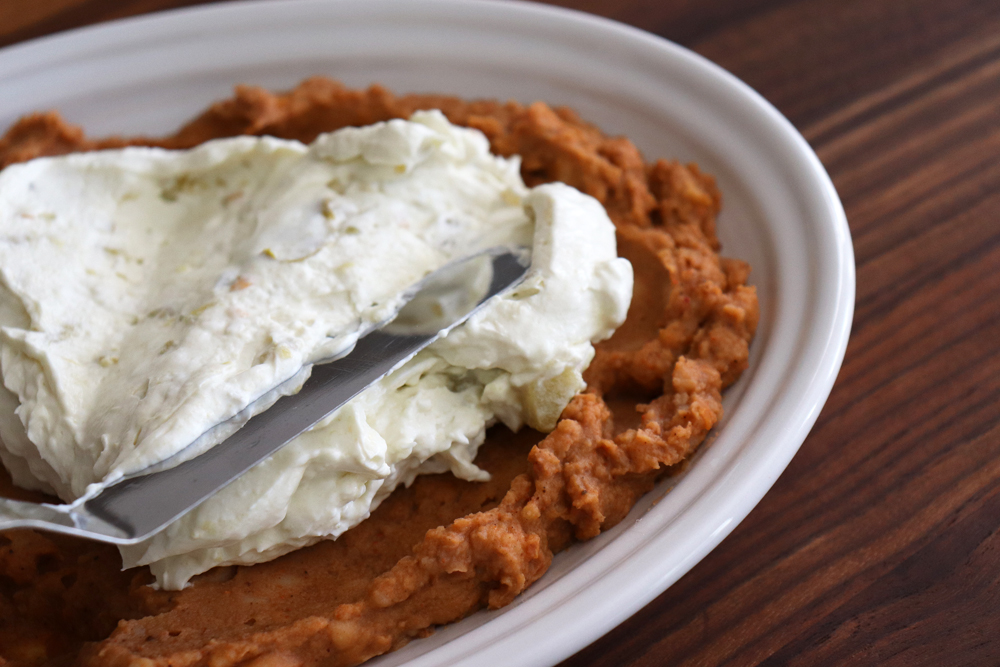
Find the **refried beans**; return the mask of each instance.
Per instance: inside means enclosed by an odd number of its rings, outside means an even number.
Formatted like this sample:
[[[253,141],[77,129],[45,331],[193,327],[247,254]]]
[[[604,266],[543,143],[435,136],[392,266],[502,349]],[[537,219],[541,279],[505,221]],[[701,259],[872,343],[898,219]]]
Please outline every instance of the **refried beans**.
[[[108,667],[282,667],[354,665],[401,646],[480,609],[503,607],[545,573],[555,554],[576,540],[590,539],[623,519],[640,496],[692,454],[722,415],[721,392],[747,368],[748,348],[758,321],[758,302],[746,262],[719,257],[715,226],[721,198],[712,178],[694,166],[660,160],[649,165],[627,138],[608,137],[567,109],[430,95],[397,96],[378,86],[354,91],[326,78],[311,78],[284,95],[244,86],[169,137],[90,139],[53,112],[26,116],[0,138],[0,167],[41,156],[134,145],[189,148],[211,139],[244,134],[275,136],[309,142],[322,132],[409,116],[418,109],[440,109],[454,123],[482,130],[497,155],[522,157],[522,176],[528,186],[560,180],[600,200],[616,226],[619,251],[635,268],[634,297],[626,322],[611,339],[597,345],[596,357],[584,376],[589,388],[570,402],[553,433],[491,429],[476,463],[493,475],[489,482],[471,483],[446,475],[427,476],[394,493],[367,520],[342,536],[252,567],[215,568],[181,591],[154,591],[146,569],[123,570],[116,547],[23,529],[0,534],[0,666],[81,665]],[[52,500],[14,487],[5,475],[0,480],[0,495],[37,501]]]

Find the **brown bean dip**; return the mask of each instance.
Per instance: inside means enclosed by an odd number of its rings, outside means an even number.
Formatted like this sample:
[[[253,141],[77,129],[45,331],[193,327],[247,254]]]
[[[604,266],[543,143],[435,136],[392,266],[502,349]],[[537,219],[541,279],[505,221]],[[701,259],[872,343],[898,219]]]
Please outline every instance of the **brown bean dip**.
[[[469,483],[447,475],[426,476],[392,495],[364,522],[340,537],[252,567],[217,568],[199,577],[185,591],[155,591],[145,568],[125,571],[115,547],[26,530],[0,534],[0,666],[77,665],[108,667],[283,667],[356,665],[485,607],[501,608],[545,573],[555,554],[577,540],[591,539],[623,519],[640,496],[693,453],[722,415],[721,391],[743,373],[758,318],[756,290],[746,284],[749,268],[743,261],[720,258],[714,225],[721,199],[713,179],[692,166],[661,160],[647,165],[629,139],[608,137],[567,109],[430,95],[397,96],[378,86],[354,91],[326,78],[310,78],[285,95],[243,86],[168,138],[91,139],[52,112],[24,117],[0,139],[0,167],[41,156],[133,145],[187,148],[211,139],[242,134],[270,135],[310,142],[320,133],[409,115],[419,109],[440,108],[453,123],[482,130],[497,155],[521,155],[523,179],[531,186],[558,179],[600,200],[616,225],[619,252],[635,266],[635,293],[626,322],[611,339],[600,344],[585,377],[589,388],[570,402],[552,434],[491,428],[476,464],[492,473],[491,482]],[[45,498],[14,488],[6,477],[0,479],[0,495],[36,500]]]

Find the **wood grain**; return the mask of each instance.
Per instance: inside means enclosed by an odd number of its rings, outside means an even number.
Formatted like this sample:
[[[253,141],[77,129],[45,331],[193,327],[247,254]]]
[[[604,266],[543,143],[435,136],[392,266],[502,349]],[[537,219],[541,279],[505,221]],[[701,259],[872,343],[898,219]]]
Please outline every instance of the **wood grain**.
[[[801,451],[762,502],[722,544],[675,585],[618,628],[563,663],[563,667],[681,665],[1000,665],[1000,68],[1000,4],[992,0],[598,0],[564,0],[558,4],[614,18],[674,40],[710,58],[749,83],[787,115],[816,149],[843,199],[853,235],[858,268],[858,296],[855,323],[844,366],[827,405]],[[191,0],[0,0],[0,46],[99,21],[195,3]]]

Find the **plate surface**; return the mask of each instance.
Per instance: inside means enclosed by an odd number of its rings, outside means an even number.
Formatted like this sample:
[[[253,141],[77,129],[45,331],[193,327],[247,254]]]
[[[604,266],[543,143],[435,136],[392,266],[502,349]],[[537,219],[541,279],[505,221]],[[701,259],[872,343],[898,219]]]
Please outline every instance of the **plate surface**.
[[[510,606],[496,612],[480,612],[398,652],[370,661],[371,666],[497,665],[550,666],[575,652],[630,616],[694,566],[744,518],[775,481],[807,435],[827,397],[840,366],[850,330],[854,301],[854,259],[844,212],[825,170],[801,136],[775,109],[740,81],[690,51],[644,32],[592,16],[527,3],[456,0],[283,0],[202,7],[130,19],[53,36],[0,50],[0,129],[32,110],[56,109],[91,135],[169,132],[240,82],[287,90],[308,75],[323,74],[360,88],[376,81],[396,92],[432,92],[569,105],[606,132],[630,137],[650,160],[663,157],[695,162],[717,178],[725,200],[718,227],[725,254],[750,261],[761,302],[761,325],[751,350],[751,367],[725,397],[726,416],[685,474],[656,487],[617,528],[559,554],[548,573]]]

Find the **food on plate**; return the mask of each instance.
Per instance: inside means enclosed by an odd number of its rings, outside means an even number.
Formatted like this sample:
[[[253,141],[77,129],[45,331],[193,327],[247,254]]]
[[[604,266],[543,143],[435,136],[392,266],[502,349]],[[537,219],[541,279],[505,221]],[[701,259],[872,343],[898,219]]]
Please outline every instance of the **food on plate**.
[[[95,665],[351,665],[393,649],[480,608],[504,606],[545,572],[554,554],[576,539],[589,539],[621,520],[639,497],[694,451],[721,416],[721,391],[744,371],[757,318],[757,302],[745,262],[720,258],[713,224],[721,200],[712,180],[693,167],[662,161],[647,166],[628,139],[606,137],[565,109],[419,95],[397,97],[378,87],[356,92],[318,77],[281,96],[245,86],[169,138],[91,141],[52,113],[24,118],[0,140],[0,165],[37,157],[136,144],[185,149],[225,136],[263,135],[311,143],[322,132],[412,116],[419,109],[440,109],[450,122],[482,131],[495,155],[521,157],[520,173],[529,188],[559,180],[598,200],[616,227],[618,252],[635,268],[634,294],[625,324],[600,344],[583,376],[587,388],[572,397],[548,436],[525,428],[515,436],[499,426],[490,431],[474,465],[490,473],[489,481],[466,481],[449,474],[423,476],[383,501],[370,517],[334,541],[323,541],[262,564],[213,568],[179,591],[152,589],[153,575],[143,568],[121,572],[114,548],[28,531],[13,531],[0,538],[0,655],[29,665],[79,652],[79,663]],[[590,236],[600,225],[568,224],[569,237]],[[537,220],[546,205],[527,197]],[[523,418],[534,427],[548,428],[552,420]]]
[[[499,420],[515,431],[524,424],[549,432],[572,396],[585,387],[582,374],[594,354],[591,342],[608,338],[624,319],[631,297],[631,265],[615,254],[614,227],[599,202],[560,182],[525,189],[516,160],[492,156],[481,132],[452,126],[438,111],[422,111],[410,117],[321,135],[308,146],[297,141],[247,136],[214,140],[187,151],[133,148],[38,159],[0,171],[0,349],[7,410],[0,409],[0,457],[18,485],[54,493],[67,502],[177,454],[192,456],[220,442],[251,415],[301,386],[312,363],[346,352],[364,331],[392,316],[407,288],[435,268],[485,248],[534,240],[531,272],[522,286],[500,298],[199,507],[144,542],[121,549],[125,566],[149,565],[160,586],[175,590],[214,566],[263,562],[357,526],[399,483],[410,484],[418,473],[450,471],[463,479],[486,479],[472,462],[488,426]]]

